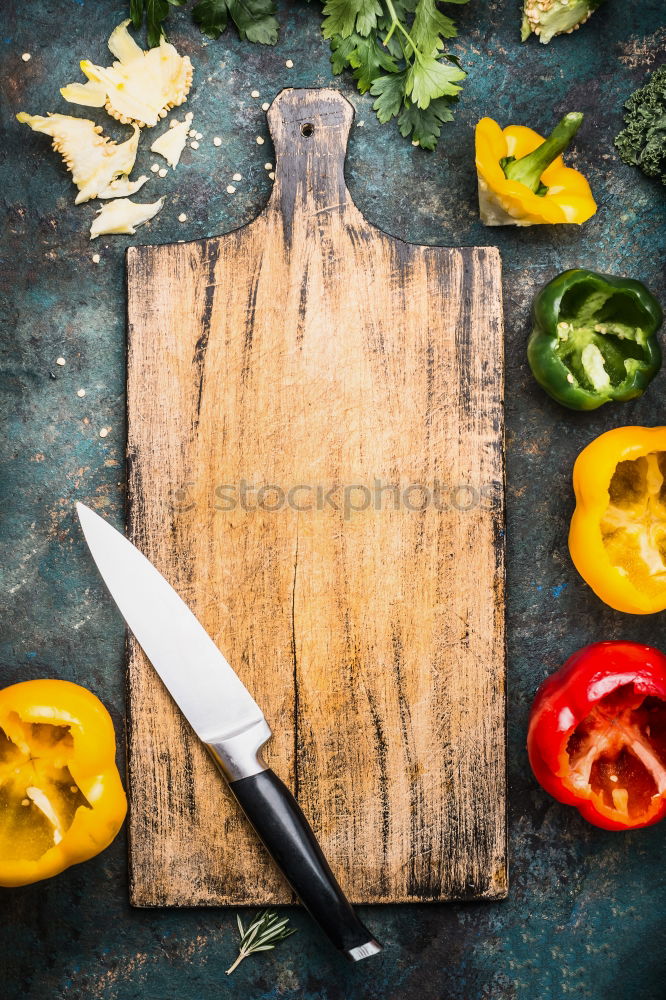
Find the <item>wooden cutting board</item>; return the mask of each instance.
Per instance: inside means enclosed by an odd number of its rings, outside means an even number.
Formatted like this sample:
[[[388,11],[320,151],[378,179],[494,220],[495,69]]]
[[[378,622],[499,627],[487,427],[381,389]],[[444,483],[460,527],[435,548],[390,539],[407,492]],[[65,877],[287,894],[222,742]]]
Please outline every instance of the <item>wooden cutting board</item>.
[[[197,242],[128,249],[129,534],[188,602],[260,704],[274,732],[267,759],[295,792],[347,894],[357,903],[504,897],[506,893],[504,670],[503,336],[499,253],[495,248],[452,249],[411,245],[386,235],[365,220],[351,201],[342,172],[353,107],[334,90],[285,90],[267,113],[277,155],[275,184],[269,204],[254,222],[230,234]],[[129,763],[132,902],[137,906],[259,904],[290,901],[291,895],[142,653],[129,642]]]

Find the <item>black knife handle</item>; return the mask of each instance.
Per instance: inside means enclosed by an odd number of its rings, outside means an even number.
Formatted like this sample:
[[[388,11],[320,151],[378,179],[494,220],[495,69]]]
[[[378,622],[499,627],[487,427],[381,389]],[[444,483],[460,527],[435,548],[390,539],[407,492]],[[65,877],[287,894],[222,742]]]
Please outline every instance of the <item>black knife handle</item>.
[[[256,774],[229,783],[230,788],[262,842],[307,910],[336,948],[352,961],[358,961],[377,953],[382,949],[359,919],[340,887],[327,862],[312,830],[296,799],[272,770],[266,769]]]

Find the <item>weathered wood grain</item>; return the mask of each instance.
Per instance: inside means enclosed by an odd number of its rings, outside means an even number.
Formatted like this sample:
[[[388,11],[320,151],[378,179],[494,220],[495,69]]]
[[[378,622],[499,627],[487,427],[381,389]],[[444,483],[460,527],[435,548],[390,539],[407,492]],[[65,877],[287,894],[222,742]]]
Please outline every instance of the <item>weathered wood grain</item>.
[[[449,249],[408,245],[368,225],[349,198],[342,169],[353,109],[336,91],[282,91],[268,114],[277,154],[275,186],[268,207],[251,225],[230,234],[189,244],[130,248],[128,255],[129,336],[128,391],[129,530],[133,539],[187,600],[261,705],[275,734],[267,752],[271,765],[294,789],[342,885],[355,902],[385,902],[505,896],[506,890],[504,722],[503,345],[499,254],[495,249]],[[287,902],[291,896],[138,647],[129,644],[129,763],[131,806],[131,899],[136,906]]]

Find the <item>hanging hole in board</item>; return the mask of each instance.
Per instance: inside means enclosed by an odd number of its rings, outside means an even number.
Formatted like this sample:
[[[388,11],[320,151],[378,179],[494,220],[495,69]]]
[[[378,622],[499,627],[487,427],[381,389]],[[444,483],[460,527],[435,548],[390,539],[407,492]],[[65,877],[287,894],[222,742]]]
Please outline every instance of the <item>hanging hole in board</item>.
[[[311,123],[303,123],[300,130],[302,135],[307,138],[311,137],[314,133],[316,127]]]

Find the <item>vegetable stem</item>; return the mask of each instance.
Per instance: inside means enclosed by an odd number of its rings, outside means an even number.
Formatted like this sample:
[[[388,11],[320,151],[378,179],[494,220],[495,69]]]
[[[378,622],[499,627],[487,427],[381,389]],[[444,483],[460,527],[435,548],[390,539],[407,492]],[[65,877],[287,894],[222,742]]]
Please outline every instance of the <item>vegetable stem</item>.
[[[519,159],[508,162],[503,167],[505,175],[508,179],[520,182],[537,194],[541,186],[541,176],[547,168],[568,146],[582,124],[584,114],[577,112],[573,112],[565,115],[556,126],[549,137],[531,153]]]
[[[386,0],[386,4],[392,21],[391,27],[384,41],[385,46],[396,28],[402,33],[408,42],[417,58],[420,58],[420,54],[413,41],[410,35],[398,17],[394,6],[391,0]]]

